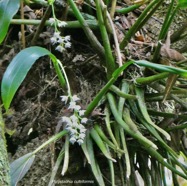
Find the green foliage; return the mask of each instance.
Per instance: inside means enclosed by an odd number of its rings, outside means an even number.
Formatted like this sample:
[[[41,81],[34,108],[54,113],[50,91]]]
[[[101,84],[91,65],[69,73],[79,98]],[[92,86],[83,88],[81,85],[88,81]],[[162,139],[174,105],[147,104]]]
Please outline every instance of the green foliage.
[[[120,75],[127,67],[133,63],[132,61],[125,63],[122,67],[118,68],[113,72],[112,77],[108,82],[100,91],[93,100],[88,106],[86,110],[85,115],[89,115],[94,109],[98,104],[99,102],[110,88],[114,83]]]
[[[18,10],[19,9],[20,1],[21,0],[1,0],[0,3],[0,34],[1,32],[0,37],[0,45],[6,36],[10,23],[11,20]]]
[[[178,3],[180,4],[178,4],[180,8],[187,8],[187,0],[178,0]]]
[[[11,185],[13,186],[17,185],[18,182],[23,178],[30,168],[35,158],[35,154],[34,156],[33,153],[29,153],[25,155],[16,160],[12,163],[11,162],[10,167],[11,173],[10,171],[11,179]]]
[[[92,124],[88,126],[84,142],[81,146],[90,167],[95,178],[99,185],[104,186],[105,182],[100,164],[101,161],[97,159],[95,145],[99,149],[99,153],[103,155],[102,159],[106,158],[109,164],[112,186],[115,186],[115,175],[113,162],[119,162],[120,174],[121,172],[122,185],[136,185],[137,171],[143,179],[145,185],[160,184],[166,182],[164,169],[166,168],[172,171],[172,176],[177,179],[177,175],[187,180],[187,171],[185,168],[184,163],[179,160],[179,152],[176,152],[168,142],[172,143],[172,138],[169,132],[173,130],[170,126],[166,127],[158,126],[158,122],[153,120],[152,116],[157,116],[155,113],[163,117],[163,122],[168,114],[153,111],[151,115],[147,107],[145,90],[153,82],[158,81],[159,88],[165,86],[165,78],[171,74],[175,74],[181,78],[187,78],[187,71],[182,65],[178,67],[153,63],[159,59],[161,46],[160,41],[155,50],[152,61],[141,60],[133,60],[125,61],[120,67],[116,68],[116,58],[120,58],[120,51],[116,52],[118,56],[114,56],[113,46],[111,36],[115,36],[115,29],[111,32],[110,24],[107,20],[112,1],[104,1],[105,5],[101,1],[95,0],[98,25],[101,33],[101,38],[97,37],[88,25],[84,17],[73,0],[68,0],[69,5],[80,24],[92,46],[100,57],[101,65],[106,68],[106,77],[109,79],[100,91],[96,95],[86,109],[84,116],[89,117],[100,103],[104,109],[104,117],[102,114],[97,117],[101,118],[96,123],[94,117]],[[45,48],[34,46],[25,49],[18,53],[10,63],[4,74],[1,85],[2,99],[5,109],[8,110],[16,92],[34,63],[42,56],[48,55],[52,61],[61,85],[64,90],[67,87],[68,96],[63,96],[72,101],[70,85],[63,66],[59,60],[49,51]],[[64,157],[64,165],[62,171],[63,176],[68,168],[70,148],[70,135],[67,130],[63,130],[44,143],[34,151],[25,155],[14,161],[11,165],[11,173],[12,185],[16,185],[20,181],[30,168],[34,160],[36,152],[58,139],[63,137],[67,134],[65,143],[57,160],[49,185],[52,185],[56,174],[62,160]],[[142,1],[142,3],[149,3],[136,21],[126,34],[121,43],[115,43],[115,51],[120,47],[125,50],[131,39],[143,26],[147,21],[164,1],[162,0],[154,0],[152,1]],[[6,36],[10,21],[17,11],[19,7],[19,1],[6,1],[2,0],[0,3],[0,30],[2,34],[0,36],[0,44]],[[165,39],[170,26],[179,8],[187,8],[187,0],[179,0],[176,8],[173,0],[169,4],[167,13],[159,35],[159,41]],[[153,75],[139,78],[134,78],[127,76],[138,66],[142,66],[152,71]],[[185,105],[181,99],[172,93],[175,91],[182,92],[186,96],[186,90],[178,88],[171,86],[171,98],[181,104]],[[127,13],[139,7],[139,3],[116,12],[121,13]],[[52,5],[53,18],[56,18],[55,11],[54,0],[49,0],[44,2]],[[89,5],[89,12],[95,12],[91,8],[90,0],[85,2]],[[185,116],[182,113],[179,121],[183,124]],[[115,6],[111,6],[111,11],[115,12]],[[172,118],[176,117],[175,113],[170,115]],[[183,125],[180,129],[177,125],[177,130],[184,129]],[[147,83],[147,87],[139,86]],[[58,30],[57,25],[55,23],[55,30]],[[40,1],[29,1],[29,3],[36,2]],[[152,166],[148,166],[150,160]],[[78,111],[73,112],[78,115]],[[102,37],[103,43],[100,43]],[[62,70],[65,78],[62,76]],[[181,140],[177,143],[181,144]]]
[[[28,72],[31,68],[32,66],[37,60],[39,58],[46,55],[50,56],[56,67],[58,67],[57,61],[56,57],[50,53],[47,49],[40,47],[29,47],[31,48],[27,48],[18,53],[9,65],[4,73],[1,85],[1,94],[3,103],[6,110],[8,109],[17,90],[25,78]],[[64,80],[63,80],[64,82],[66,81]]]
[[[173,74],[177,74],[186,78],[187,78],[187,70],[180,68],[176,68],[178,67],[164,65],[153,63],[143,60],[138,60],[140,61],[135,61],[134,60],[135,64],[146,67],[150,68],[155,69],[162,72],[168,72]]]
[[[51,138],[41,145],[35,150],[34,151],[27,154],[17,159],[10,164],[10,168],[11,184],[13,186],[17,185],[17,184],[25,175],[28,171],[32,165],[35,158],[35,154],[40,151],[40,150],[48,145],[53,142],[61,138],[67,134],[67,132],[65,129],[57,134],[51,137]]]

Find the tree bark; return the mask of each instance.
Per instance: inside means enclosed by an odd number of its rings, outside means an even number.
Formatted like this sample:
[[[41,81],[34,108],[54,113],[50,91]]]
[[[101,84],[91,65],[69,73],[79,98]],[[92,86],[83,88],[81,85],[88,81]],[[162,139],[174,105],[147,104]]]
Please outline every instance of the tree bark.
[[[5,132],[5,126],[2,115],[2,111],[0,107],[0,185],[6,186],[10,186],[10,170],[8,156],[6,143]]]

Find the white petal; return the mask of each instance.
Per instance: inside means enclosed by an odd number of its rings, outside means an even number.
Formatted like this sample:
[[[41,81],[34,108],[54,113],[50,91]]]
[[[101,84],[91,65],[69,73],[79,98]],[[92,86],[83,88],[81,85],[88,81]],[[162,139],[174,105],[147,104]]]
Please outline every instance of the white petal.
[[[55,19],[53,18],[49,18],[49,22],[51,26],[55,23]]]
[[[81,130],[80,128],[80,132],[81,134],[86,132],[87,129],[86,128],[82,128]]]
[[[58,21],[58,27],[64,27],[68,24],[66,22],[62,21]]]
[[[83,116],[86,110],[79,110],[79,115],[82,116]]]
[[[65,48],[71,48],[71,44],[72,43],[69,42],[65,43]]]
[[[76,105],[74,108],[74,110],[78,111],[82,108],[78,105]]]
[[[79,145],[83,144],[84,141],[82,139],[78,139],[77,142]]]
[[[69,131],[71,134],[73,136],[78,134],[78,131],[76,129],[72,129],[72,127]]]
[[[64,39],[61,37],[58,38],[58,43],[62,45],[64,45]]]
[[[82,134],[79,134],[79,138],[84,139],[86,135],[84,133],[80,133]]]
[[[62,52],[64,49],[64,47],[60,45],[59,45],[54,49],[56,50],[62,53]]]
[[[74,108],[76,105],[77,104],[73,101],[72,100],[69,104],[68,110],[69,109],[74,109]]]
[[[52,44],[53,45],[57,43],[57,38],[56,37],[52,37],[50,40]]]
[[[60,37],[60,32],[54,32],[54,33],[53,37],[60,38],[61,36]]]
[[[67,124],[71,125],[72,123],[71,119],[69,117],[63,116],[62,118],[62,122],[66,122]]]
[[[71,116],[70,117],[73,123],[78,121],[78,119],[76,115],[75,114]]]
[[[88,119],[86,118],[82,118],[81,123],[85,123],[83,124],[87,123]]]
[[[71,101],[69,105],[68,109],[73,109],[77,111],[81,109],[81,108],[78,104],[77,106],[75,101]]]
[[[68,42],[70,41],[70,36],[68,35],[69,36],[65,36],[64,39],[67,43]]]
[[[76,141],[76,138],[72,137],[71,136],[70,141],[73,145]]]
[[[79,99],[77,95],[73,95],[72,100],[75,102],[80,100],[80,97]]]
[[[59,96],[61,97],[61,101],[66,103],[68,100],[69,96]]]

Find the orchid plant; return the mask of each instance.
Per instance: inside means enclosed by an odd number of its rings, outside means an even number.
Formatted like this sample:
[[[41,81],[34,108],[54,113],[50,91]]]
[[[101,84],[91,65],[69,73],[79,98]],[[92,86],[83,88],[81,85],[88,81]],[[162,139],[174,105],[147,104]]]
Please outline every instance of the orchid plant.
[[[170,1],[166,18],[160,32],[158,44],[154,52],[152,61],[131,59],[127,60],[123,59],[121,54],[126,50],[129,43],[137,31],[140,30],[147,21],[164,1],[163,0],[143,1],[137,1],[132,5],[124,9],[116,10],[117,1],[106,0],[84,1],[78,1],[68,0],[69,7],[74,14],[90,43],[100,58],[101,65],[106,71],[106,83],[89,104],[85,110],[80,106],[81,99],[76,95],[72,95],[69,81],[62,62],[48,50],[44,48],[36,46],[26,48],[20,51],[13,59],[7,68],[3,76],[1,86],[1,96],[4,107],[7,113],[16,92],[34,63],[41,57],[46,55],[50,57],[61,86],[65,93],[59,98],[66,106],[69,112],[68,115],[61,116],[61,121],[63,125],[63,130],[53,136],[35,150],[27,154],[12,162],[9,168],[8,155],[6,150],[5,127],[2,114],[0,116],[0,140],[2,141],[0,151],[0,162],[5,163],[0,165],[0,172],[4,172],[5,176],[0,178],[1,185],[16,185],[23,178],[30,168],[35,158],[36,153],[51,143],[61,138],[65,137],[65,141],[58,157],[50,178],[49,186],[54,184],[54,179],[60,164],[64,158],[63,168],[61,174],[63,175],[68,171],[70,144],[78,144],[82,149],[88,163],[99,186],[105,186],[105,181],[101,169],[94,150],[94,143],[102,153],[102,157],[108,161],[112,186],[116,185],[114,163],[118,162],[121,175],[122,185],[166,185],[173,182],[178,182],[182,179],[181,183],[186,185],[185,178],[187,181],[186,160],[184,152],[176,152],[172,147],[172,141],[171,132],[175,130],[182,130],[186,132],[186,117],[184,112],[177,115],[174,113],[162,112],[148,109],[146,101],[153,99],[159,100],[164,91],[163,85],[169,83],[164,80],[171,75],[177,78],[180,76],[179,82],[183,85],[183,81],[187,76],[187,69],[182,64],[186,62],[177,63],[178,66],[166,65],[154,63],[159,58],[160,46],[160,41],[164,39],[168,31],[170,25],[177,11],[182,7],[187,7],[185,0],[178,0],[176,8],[174,0]],[[57,51],[63,52],[72,45],[70,35],[64,36],[60,33],[60,28],[66,28],[69,23],[57,19],[55,13],[55,0],[32,0],[24,2],[31,3],[38,3],[43,6],[51,7],[53,16],[46,21],[47,25],[55,29],[50,41]],[[125,14],[138,8],[143,5],[147,5],[137,20],[125,34],[124,38],[120,42],[118,40],[113,20],[115,12]],[[4,40],[13,17],[20,7],[20,0],[0,0],[0,43]],[[186,91],[182,88],[174,87],[171,82],[166,88],[172,99],[185,108],[186,107],[179,95],[183,94],[186,95]],[[92,126],[89,125],[88,119],[92,112],[98,107],[99,103],[103,104],[104,110],[102,117],[102,125],[96,121]],[[179,125],[172,127],[166,122],[167,127],[162,127],[162,122],[156,124],[151,117],[164,117],[163,122],[169,117],[173,118],[178,117],[181,123]],[[89,7],[88,12],[94,12],[91,20],[85,20],[86,16],[80,11],[78,5],[84,4]],[[92,32],[91,27],[95,23],[94,28],[100,29],[101,35],[101,40]],[[133,71],[125,73],[129,66],[138,68],[138,76],[134,76],[136,72],[132,75]],[[155,91],[146,100],[146,93],[145,89],[149,86]],[[151,69],[153,74],[145,77],[141,67]],[[167,179],[166,174],[172,175],[173,180]],[[38,20],[34,20],[34,24],[43,25]],[[110,44],[112,36],[115,44]],[[156,86],[151,85],[155,82]]]

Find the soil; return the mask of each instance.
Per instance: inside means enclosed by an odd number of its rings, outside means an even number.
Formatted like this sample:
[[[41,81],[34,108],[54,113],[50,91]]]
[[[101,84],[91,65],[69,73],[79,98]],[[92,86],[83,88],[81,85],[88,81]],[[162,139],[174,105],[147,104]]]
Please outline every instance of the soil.
[[[39,59],[27,76],[17,92],[11,105],[11,112],[4,117],[7,128],[15,131],[12,136],[7,135],[8,150],[10,159],[11,162],[16,159],[34,150],[58,131],[63,129],[58,124],[61,118],[64,114],[66,107],[59,97],[65,94],[65,92],[60,86],[53,67],[48,57],[44,57]],[[52,48],[49,43],[45,44],[63,63],[69,79],[71,87],[73,93],[78,95],[82,100],[81,104],[86,108],[87,105],[101,88],[105,83],[105,69],[100,64],[100,60],[91,47],[82,30],[81,29],[74,33],[72,32],[71,36],[72,48],[67,50],[64,54],[59,53]],[[53,144],[41,150],[37,155],[33,165],[24,178],[19,182],[18,186],[46,186],[48,183],[51,175],[51,171],[57,157],[64,143],[64,139],[60,139],[55,146]],[[70,162],[67,174],[62,178],[60,169],[56,179],[56,185],[74,185],[78,186],[85,185],[97,185],[97,184],[94,178],[82,152],[78,145],[75,145],[70,147]],[[18,38],[19,26],[11,26],[9,33],[9,36],[4,44],[0,49],[0,55],[3,56],[0,61],[3,71],[11,60],[20,50],[21,46]],[[151,50],[141,45],[137,47],[137,44],[131,43],[129,47],[130,54],[135,58],[149,58],[151,54]],[[109,171],[105,166],[106,162],[102,162],[103,170],[105,178],[109,177]],[[147,32],[146,27],[141,31],[150,38],[152,38],[151,34],[148,30]],[[43,45],[45,40],[41,37],[37,44],[39,45]],[[160,20],[156,13],[152,19]],[[116,179],[117,185],[120,185],[120,178]],[[51,28],[48,28],[44,31],[48,32]],[[82,181],[91,181],[86,184]],[[159,22],[158,27],[160,28],[161,24]],[[184,18],[180,20],[183,22]],[[62,164],[60,168],[62,170]],[[172,27],[173,29],[176,25]]]
[[[16,132],[10,137],[7,134],[8,149],[10,156],[10,160],[12,161],[34,150],[58,131],[63,129],[61,125],[60,129],[58,124],[64,114],[65,106],[60,97],[65,94],[63,90],[60,87],[58,79],[48,58],[45,57],[38,60],[37,64],[35,64],[18,91],[11,106],[11,113],[5,117],[6,127]],[[73,50],[68,52],[66,57],[63,61],[66,66],[66,71],[69,78],[71,88],[73,93],[78,95],[83,101],[80,103],[85,107],[89,103],[95,94],[99,91],[103,84],[104,77],[102,77],[102,72],[103,70],[100,66],[93,65],[98,63],[98,57],[87,49],[87,51],[81,51],[80,49],[75,52]],[[57,156],[64,143],[63,139],[59,141],[55,147],[55,152],[52,147],[45,148],[37,154],[35,162],[25,177],[18,185],[47,185],[48,182],[51,175],[51,171],[54,164],[55,159]],[[94,183],[96,183],[87,165],[83,165],[85,160],[80,148],[72,146],[70,153],[70,163],[67,175],[62,179],[68,181],[68,185],[74,185],[70,182],[74,180],[89,180]],[[62,177],[59,173],[59,177],[56,178],[56,185],[67,185],[66,181],[64,184],[60,181]],[[91,71],[86,71],[87,66],[92,66]],[[82,185],[81,182],[75,185]],[[76,152],[76,154],[72,154],[71,152]],[[84,64],[80,63],[84,60]],[[68,55],[71,55],[68,60]]]

